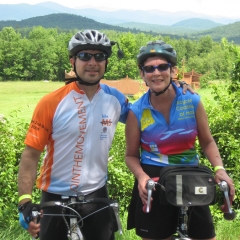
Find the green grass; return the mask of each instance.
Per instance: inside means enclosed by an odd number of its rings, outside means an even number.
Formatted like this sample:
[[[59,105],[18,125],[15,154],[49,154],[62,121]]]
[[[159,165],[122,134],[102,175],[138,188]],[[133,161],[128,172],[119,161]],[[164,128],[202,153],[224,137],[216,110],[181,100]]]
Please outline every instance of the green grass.
[[[222,220],[217,223],[215,227],[216,227],[217,240],[240,240],[240,223],[239,218],[235,219],[237,220],[231,221]],[[9,240],[26,240],[31,239],[30,235],[17,224],[16,226],[10,226],[9,228],[1,229],[0,227],[0,239]],[[135,235],[135,231],[133,230],[127,231],[126,228],[126,222],[127,214],[125,214],[122,218],[122,223],[123,235],[120,235],[117,231],[115,234],[115,240],[140,240],[141,238]],[[239,216],[239,211],[238,214]]]
[[[14,82],[0,82],[0,114],[2,114],[6,117],[11,117],[15,118],[22,119],[26,122],[30,121],[33,111],[36,105],[40,99],[42,97],[48,93],[57,89],[64,86],[64,82],[55,82],[33,81],[29,81],[21,82],[18,81]],[[196,92],[200,95],[203,100],[210,98],[212,100],[211,89],[197,89]]]
[[[217,239],[220,240],[240,240],[240,225],[239,216],[237,219],[233,221],[229,221],[223,220],[219,221],[216,226]],[[240,213],[240,212],[238,212],[238,216]]]
[[[64,86],[64,82],[46,82],[42,81],[26,82],[20,82],[0,82],[0,114],[2,114],[8,118],[9,116],[16,117],[16,116],[20,119],[24,119],[26,122],[30,121],[31,116],[36,105],[40,98],[46,94],[57,89],[62,86]]]

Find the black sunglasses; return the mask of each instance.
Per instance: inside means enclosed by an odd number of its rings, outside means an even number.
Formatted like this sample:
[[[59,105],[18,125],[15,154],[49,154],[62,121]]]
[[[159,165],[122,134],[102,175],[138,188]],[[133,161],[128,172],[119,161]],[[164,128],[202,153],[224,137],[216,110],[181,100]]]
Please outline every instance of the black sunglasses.
[[[92,57],[94,57],[97,62],[103,61],[107,59],[107,54],[103,53],[101,53],[91,54],[86,52],[83,52],[79,53],[75,56],[77,57],[81,60],[83,61],[87,61],[91,60]]]
[[[161,72],[166,71],[170,66],[171,68],[171,64],[169,63],[165,63],[167,64],[161,64],[157,66],[150,65],[148,66],[143,66],[142,69],[144,71],[147,73],[152,73],[156,70],[154,69],[159,69],[157,70]]]

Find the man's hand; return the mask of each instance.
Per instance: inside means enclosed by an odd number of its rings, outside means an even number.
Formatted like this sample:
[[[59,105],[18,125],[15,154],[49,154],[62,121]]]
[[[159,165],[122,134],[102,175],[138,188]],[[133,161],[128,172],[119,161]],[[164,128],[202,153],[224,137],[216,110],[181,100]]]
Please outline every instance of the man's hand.
[[[184,81],[179,81],[175,80],[173,81],[177,87],[179,87],[183,88],[183,94],[186,94],[187,91],[191,92],[193,94],[197,94],[191,87],[191,86]]]
[[[19,213],[19,220],[20,224],[24,229],[28,230],[29,226],[29,223],[33,220],[32,213],[33,209],[36,209],[38,211],[40,210],[40,206],[37,204],[32,204],[31,201],[29,201],[23,204],[18,207]]]

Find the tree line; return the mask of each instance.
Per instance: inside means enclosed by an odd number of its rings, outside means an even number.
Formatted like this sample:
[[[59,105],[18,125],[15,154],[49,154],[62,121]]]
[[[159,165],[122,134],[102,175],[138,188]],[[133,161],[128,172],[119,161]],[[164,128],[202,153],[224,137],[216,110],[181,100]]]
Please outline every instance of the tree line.
[[[64,80],[64,74],[65,70],[69,71],[71,67],[69,63],[67,48],[68,43],[73,34],[79,30],[60,31],[56,28],[44,28],[40,26],[29,29],[15,29],[12,27],[4,27],[0,32],[0,81],[11,81],[20,80],[24,81],[45,80],[59,81]],[[144,33],[118,32],[113,30],[99,30],[104,32],[112,40],[117,41],[125,56],[120,60],[117,56],[117,44],[113,48],[113,53],[109,60],[108,68],[104,78],[110,80],[115,80],[123,78],[127,76],[134,79],[139,79],[139,73],[136,62],[136,57],[141,46],[145,45],[149,41],[161,39],[170,44],[176,49],[178,56],[178,67],[181,73],[183,66],[185,73],[193,69],[197,72],[208,76],[208,79],[228,79],[230,75],[235,55],[226,46],[229,42],[224,38],[219,42],[214,42],[210,36],[205,36],[197,40],[183,39],[185,38],[173,39],[168,36],[155,35]]]

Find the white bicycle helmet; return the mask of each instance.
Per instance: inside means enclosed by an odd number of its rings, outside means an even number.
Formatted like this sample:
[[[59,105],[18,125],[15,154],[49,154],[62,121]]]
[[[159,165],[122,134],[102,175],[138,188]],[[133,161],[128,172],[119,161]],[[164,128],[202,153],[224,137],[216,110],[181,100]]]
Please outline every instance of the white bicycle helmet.
[[[86,31],[81,32],[83,31],[78,32],[73,36],[69,42],[68,47],[68,52],[70,57],[76,56],[77,53],[82,50],[97,50],[102,51],[107,54],[108,57],[110,57],[112,53],[112,45],[113,45],[109,39],[105,34],[100,32],[96,30],[84,30]]]

